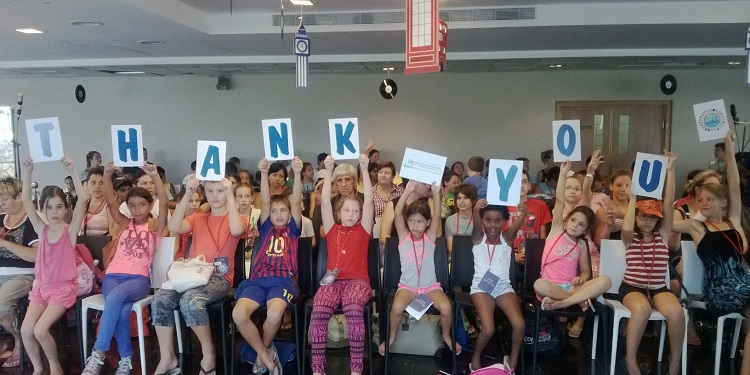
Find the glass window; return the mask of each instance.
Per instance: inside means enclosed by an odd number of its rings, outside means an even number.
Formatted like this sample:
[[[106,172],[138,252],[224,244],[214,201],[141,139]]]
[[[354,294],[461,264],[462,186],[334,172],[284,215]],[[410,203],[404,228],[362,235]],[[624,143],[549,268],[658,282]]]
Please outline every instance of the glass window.
[[[593,146],[595,150],[603,150],[603,129],[604,115],[594,115],[594,121],[593,125],[594,131],[594,137]]]
[[[12,143],[13,136],[12,135],[12,117],[11,119],[13,108],[6,106],[4,107],[0,107],[0,177],[15,176],[15,170],[14,155]]]
[[[629,123],[630,115],[619,115],[618,138],[618,154],[623,155],[627,155],[629,147]]]

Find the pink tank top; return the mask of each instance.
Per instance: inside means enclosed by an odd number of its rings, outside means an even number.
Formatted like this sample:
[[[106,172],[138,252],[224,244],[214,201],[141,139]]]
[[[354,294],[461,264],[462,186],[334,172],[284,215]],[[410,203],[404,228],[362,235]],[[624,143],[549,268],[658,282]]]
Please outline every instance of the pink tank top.
[[[35,274],[36,281],[43,285],[65,284],[75,282],[78,276],[74,249],[68,231],[68,225],[64,225],[63,233],[59,239],[54,243],[49,242],[48,237],[48,229],[45,225],[36,255]]]
[[[135,225],[132,218],[127,228],[123,230],[118,240],[116,252],[106,271],[107,275],[116,273],[120,274],[141,275],[146,277],[150,277],[150,270],[154,253],[160,239],[161,238],[149,230],[149,224]]]
[[[563,232],[559,236],[547,239],[542,257],[541,278],[545,279],[555,284],[571,283],[572,279],[577,276],[578,270],[578,262],[582,249],[578,241],[572,239]]]

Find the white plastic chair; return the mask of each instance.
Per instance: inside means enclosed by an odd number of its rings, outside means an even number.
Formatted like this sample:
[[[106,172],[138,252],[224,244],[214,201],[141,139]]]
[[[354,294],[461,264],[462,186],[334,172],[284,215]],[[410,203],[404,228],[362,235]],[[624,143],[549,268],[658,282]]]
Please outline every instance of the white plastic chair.
[[[681,241],[683,269],[683,283],[689,294],[687,297],[703,297],[702,287],[704,275],[704,268],[702,263],[697,254],[697,248],[693,241]],[[745,318],[739,313],[731,313],[720,317],[717,319],[717,332],[715,354],[714,374],[718,375],[720,368],[720,361],[724,324],[727,319],[736,319],[732,348],[730,354],[730,358],[735,358],[741,326],[741,321]],[[693,308],[707,309],[706,302],[699,300],[691,300],[690,307]]]
[[[167,271],[174,258],[175,248],[175,237],[163,237],[160,242],[153,260],[151,278],[151,288],[156,289],[160,288],[166,277]],[[102,294],[98,294],[83,299],[81,303],[82,315],[81,313],[82,345],[85,354],[88,351],[87,346],[87,341],[88,337],[87,332],[88,327],[87,320],[87,309],[104,310],[105,300]],[[136,313],[138,326],[139,347],[142,375],[146,375],[146,370],[144,332],[142,313],[143,308],[150,305],[154,295],[150,295],[142,299],[133,303],[132,310]]]
[[[600,275],[606,275],[611,279],[612,285],[607,293],[617,294],[624,276],[626,265],[625,249],[623,241],[618,240],[602,240],[600,248]],[[631,313],[622,303],[617,300],[604,299],[604,303],[612,309],[614,313],[614,318],[612,328],[612,347],[610,363],[610,374],[614,375],[617,355],[617,348],[619,336],[619,323],[621,319],[630,317]],[[666,330],[666,320],[663,315],[654,309],[649,317],[648,321],[661,321],[660,345],[659,346],[658,361],[661,362],[663,357],[663,352]],[[687,374],[687,335],[684,336],[681,362],[682,370],[682,374]],[[685,320],[687,323],[687,310],[683,309],[685,316]],[[669,278],[667,273],[666,281],[669,286]]]

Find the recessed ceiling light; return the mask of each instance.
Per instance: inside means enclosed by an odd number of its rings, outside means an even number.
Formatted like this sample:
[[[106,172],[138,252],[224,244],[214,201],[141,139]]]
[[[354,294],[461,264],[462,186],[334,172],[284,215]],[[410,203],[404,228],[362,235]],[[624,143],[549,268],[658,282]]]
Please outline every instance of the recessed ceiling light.
[[[162,41],[150,40],[142,40],[137,42],[138,44],[149,45],[161,45],[166,43]]]
[[[139,71],[116,71],[118,72],[114,72],[114,74],[119,75],[132,75],[145,74],[145,72]]]
[[[390,67],[385,67],[381,69],[384,71],[392,71],[396,68]]]
[[[551,68],[560,68],[563,66],[560,64],[554,64],[549,66]]]
[[[310,6],[314,5],[312,1],[310,0],[290,0],[291,3],[295,5],[303,5]]]
[[[21,33],[28,34],[40,34],[45,33],[42,31],[37,29],[31,28],[18,28],[20,29],[16,29],[16,31]]]
[[[728,65],[739,65],[742,63],[738,61],[730,61],[729,60]]]
[[[102,26],[105,24],[101,22],[89,21],[73,21],[69,24],[73,26],[90,27],[95,27]]]

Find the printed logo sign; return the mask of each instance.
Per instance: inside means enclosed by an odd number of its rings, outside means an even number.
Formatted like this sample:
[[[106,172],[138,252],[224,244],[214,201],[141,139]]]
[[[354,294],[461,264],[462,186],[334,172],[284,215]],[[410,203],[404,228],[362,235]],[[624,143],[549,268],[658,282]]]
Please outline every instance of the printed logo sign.
[[[718,100],[710,102],[697,104],[693,105],[696,123],[699,135],[700,142],[715,140],[724,138],[728,132],[727,113],[724,100]]]

